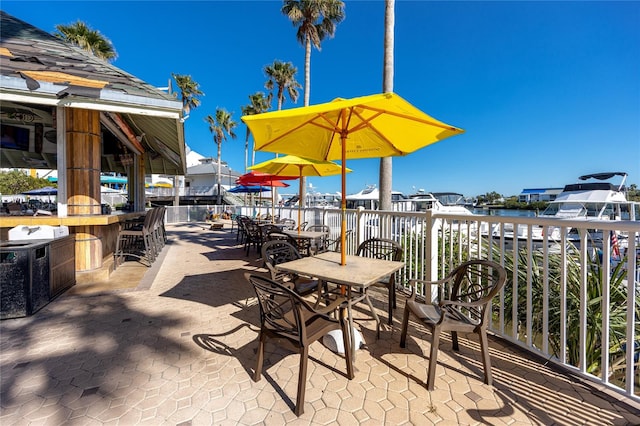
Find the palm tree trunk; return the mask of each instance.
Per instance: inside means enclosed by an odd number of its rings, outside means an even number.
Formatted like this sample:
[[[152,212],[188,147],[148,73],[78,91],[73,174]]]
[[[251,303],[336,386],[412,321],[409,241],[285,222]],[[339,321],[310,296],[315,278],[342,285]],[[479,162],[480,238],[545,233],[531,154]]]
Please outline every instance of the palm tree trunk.
[[[217,144],[217,161],[218,165],[217,176],[217,205],[221,205],[222,204],[221,183],[221,142],[223,141],[218,141]]]
[[[385,0],[385,26],[384,49],[383,84],[383,92],[393,92],[394,53],[394,29],[395,17],[394,12],[395,4],[395,0]],[[391,210],[392,172],[392,157],[380,158],[379,185],[380,189],[379,194],[379,200],[380,210]]]
[[[277,99],[278,97],[278,111],[280,111],[282,107],[284,95],[284,89],[282,86],[278,86]]]
[[[245,143],[245,167],[244,172],[247,173],[248,167],[248,153],[249,145],[250,131],[248,127],[247,127]]]
[[[311,42],[309,37],[306,37],[305,52],[305,75],[304,80],[305,78],[304,87],[304,106],[309,106],[310,102],[310,69],[311,47]]]
[[[309,106],[310,102],[310,69],[311,47],[311,42],[309,37],[307,35],[305,46],[305,62],[304,69],[305,75],[304,80],[304,106]],[[300,177],[301,183],[300,188],[301,188],[299,196],[299,205],[303,207],[305,206],[306,196],[306,177]]]

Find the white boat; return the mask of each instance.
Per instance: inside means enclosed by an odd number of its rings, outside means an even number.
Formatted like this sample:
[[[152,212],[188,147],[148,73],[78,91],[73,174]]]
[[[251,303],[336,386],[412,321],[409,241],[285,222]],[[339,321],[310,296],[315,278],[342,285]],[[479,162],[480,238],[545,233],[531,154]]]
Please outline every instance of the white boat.
[[[345,196],[347,209],[352,209],[363,208],[366,210],[378,210],[379,206],[379,189],[374,185],[368,185],[366,188],[357,193]],[[392,191],[392,206],[394,211],[398,209],[397,204],[407,199],[407,198],[402,192],[396,191]]]
[[[452,192],[442,193],[428,193],[421,190],[415,194],[408,196],[396,191],[392,191],[392,205],[393,211],[406,212],[423,212],[430,210],[458,215],[475,216],[466,206],[464,195]],[[375,186],[371,186],[357,194],[347,196],[347,208],[353,208],[361,206],[367,209],[377,208],[379,192]],[[395,220],[389,225],[393,236],[411,233],[421,234],[423,230],[423,222],[419,219],[404,216]],[[451,220],[447,222],[460,232],[475,234],[477,225],[470,217],[469,221]],[[373,235],[379,235],[379,218],[373,218],[367,222],[366,226],[369,233]]]
[[[548,206],[540,215],[540,217],[548,217],[593,220],[625,220],[640,221],[640,203],[627,200],[625,183],[628,173],[620,172],[610,172],[585,175],[579,177],[579,183],[566,185],[561,193]],[[609,180],[616,177],[621,177],[620,183],[613,183]]]
[[[451,192],[440,192],[428,193],[421,190],[416,193],[399,202],[406,205],[401,211],[417,211],[436,210],[440,212],[454,213],[460,215],[473,215],[473,212],[467,206],[468,204],[462,194]]]
[[[566,185],[563,190],[539,216],[565,219],[592,220],[621,220],[640,221],[640,203],[627,200],[625,183],[628,174],[624,172],[609,172],[584,175],[578,178],[578,183]],[[602,231],[592,230],[589,234],[589,238],[597,242],[603,240]],[[579,240],[579,236],[575,230],[571,229],[568,234],[569,240]],[[621,244],[626,244],[626,235],[620,233],[617,237],[622,239]],[[552,229],[551,232],[559,233],[559,229]],[[618,182],[614,182],[617,177]]]
[[[566,185],[563,190],[538,217],[592,221],[605,220],[623,220],[640,221],[640,202],[627,201],[625,183],[628,173],[620,172],[609,172],[584,175],[578,178],[578,183]],[[545,233],[544,227],[533,227],[532,232],[532,240],[542,241]],[[547,231],[551,240],[559,241],[560,235],[560,227],[550,227]],[[602,231],[594,230],[589,232],[589,238],[595,242],[602,241]],[[517,227],[517,237],[522,240],[527,238],[527,227],[522,225]],[[580,237],[575,230],[569,229],[567,236],[569,240],[577,241]],[[513,229],[509,230],[505,229],[505,236],[512,236]],[[619,234],[619,238],[626,238],[625,234]],[[612,182],[616,177],[620,181],[616,183]],[[499,229],[493,232],[495,237],[497,233]]]

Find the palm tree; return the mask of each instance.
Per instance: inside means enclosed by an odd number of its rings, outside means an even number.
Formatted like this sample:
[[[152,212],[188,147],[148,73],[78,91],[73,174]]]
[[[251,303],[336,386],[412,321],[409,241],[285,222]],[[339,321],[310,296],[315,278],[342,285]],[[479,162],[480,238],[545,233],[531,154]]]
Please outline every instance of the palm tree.
[[[199,84],[193,80],[190,75],[183,75],[172,73],[172,75],[180,91],[184,114],[188,115],[191,109],[200,106],[200,101],[199,97],[205,95],[199,88]]]
[[[339,0],[284,0],[284,4],[281,10],[292,22],[298,29],[296,35],[298,40],[305,48],[305,73],[304,96],[304,106],[309,106],[310,80],[310,68],[311,48],[312,44],[316,49],[320,50],[322,40],[327,36],[332,37],[334,36],[336,25],[344,19],[344,2]]]
[[[213,135],[214,142],[217,144],[217,203],[218,205],[222,204],[221,181],[221,146],[223,141],[227,140],[227,135],[234,139],[237,137],[233,130],[238,124],[232,120],[232,114],[221,108],[216,108],[215,118],[210,115],[206,116],[205,120],[209,125],[209,130]]]
[[[247,105],[242,107],[242,115],[250,115],[259,114],[268,111],[270,107],[270,103],[267,98],[263,92],[257,92],[249,96],[250,103]],[[248,168],[248,155],[249,143],[250,131],[248,127],[247,127],[245,143],[245,174]],[[252,159],[252,166],[255,161],[255,150],[254,155]]]
[[[385,25],[384,48],[383,77],[383,93],[393,92],[394,62],[394,31],[395,15],[394,11],[395,5],[395,0],[385,0]],[[384,157],[380,159],[379,174],[379,202],[380,210],[391,210],[392,172],[392,157]]]
[[[285,99],[285,90],[292,101],[296,103],[299,95],[298,90],[301,86],[295,79],[295,75],[297,72],[297,68],[290,62],[283,62],[276,59],[273,64],[265,66],[264,71],[268,79],[264,86],[270,93],[267,98],[267,102],[270,103],[273,96],[273,91],[277,86],[277,92],[276,97],[278,104],[278,110],[281,110],[283,104]]]
[[[299,95],[298,90],[301,86],[296,80],[295,76],[297,69],[292,63],[275,60],[272,65],[265,66],[264,71],[268,78],[265,86],[270,92],[268,98],[269,105],[273,96],[273,91],[275,86],[277,86],[277,92],[278,110],[281,110],[284,99],[284,92],[286,90],[291,100],[296,103]],[[277,189],[272,187],[272,194],[273,200],[277,199]]]
[[[75,45],[101,59],[106,60],[113,60],[118,56],[110,40],[102,35],[99,31],[93,30],[80,20],[75,23],[68,25],[64,25],[60,24],[56,26],[57,32],[52,33],[59,38]]]
[[[305,75],[304,88],[304,106],[308,106],[310,101],[310,68],[311,48],[312,44],[316,49],[320,50],[322,41],[326,36],[333,37],[335,33],[336,25],[344,19],[344,2],[340,0],[284,0],[281,11],[289,18],[297,29],[296,36],[298,40],[305,48],[305,60],[304,71]],[[301,202],[306,199],[306,179],[302,177],[302,192],[300,195]]]

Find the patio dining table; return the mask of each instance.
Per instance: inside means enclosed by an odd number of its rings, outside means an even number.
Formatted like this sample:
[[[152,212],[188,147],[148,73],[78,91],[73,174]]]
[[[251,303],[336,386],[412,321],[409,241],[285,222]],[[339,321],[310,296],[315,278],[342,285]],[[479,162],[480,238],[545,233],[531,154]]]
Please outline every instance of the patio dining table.
[[[379,336],[380,320],[374,309],[368,294],[369,287],[381,279],[394,273],[404,267],[404,262],[350,255],[346,255],[346,265],[341,265],[341,253],[335,252],[325,252],[320,254],[283,263],[276,265],[276,269],[297,274],[316,277],[320,280],[344,286],[346,294],[347,311],[353,360],[355,360],[355,335],[353,329],[353,317],[352,308],[354,304],[364,300],[369,307],[371,313],[376,322],[376,329]],[[358,292],[352,290],[363,290]]]

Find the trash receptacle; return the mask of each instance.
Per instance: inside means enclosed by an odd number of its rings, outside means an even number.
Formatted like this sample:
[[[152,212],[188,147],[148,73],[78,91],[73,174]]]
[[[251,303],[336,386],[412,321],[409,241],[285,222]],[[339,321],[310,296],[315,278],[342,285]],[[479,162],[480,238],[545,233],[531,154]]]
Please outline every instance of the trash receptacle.
[[[49,262],[50,240],[26,240],[24,241],[12,241],[0,242],[0,319],[16,318],[31,315],[50,302],[50,266]]]

